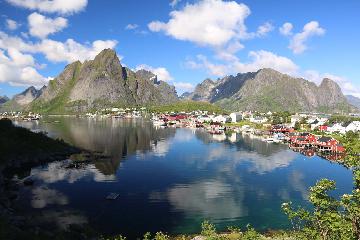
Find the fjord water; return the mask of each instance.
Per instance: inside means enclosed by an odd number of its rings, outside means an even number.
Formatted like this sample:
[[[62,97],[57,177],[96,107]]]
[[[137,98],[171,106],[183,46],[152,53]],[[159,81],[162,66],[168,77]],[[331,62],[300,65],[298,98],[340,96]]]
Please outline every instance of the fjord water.
[[[310,206],[307,201],[308,188],[316,183],[318,179],[325,177],[336,181],[338,189],[333,193],[337,195],[352,191],[352,171],[316,156],[310,158],[290,150],[283,144],[266,143],[240,134],[232,134],[225,136],[213,136],[202,130],[168,128],[156,130],[148,120],[104,119],[100,120],[83,118],[63,117],[53,117],[37,122],[19,122],[18,124],[36,131],[46,131],[50,137],[63,139],[67,142],[82,148],[103,153],[111,157],[76,168],[67,168],[66,161],[52,163],[30,169],[30,174],[35,181],[34,186],[21,188],[17,208],[27,214],[33,216],[34,221],[49,225],[49,227],[65,227],[69,224],[87,224],[98,233],[109,234],[121,233],[132,238],[147,232],[163,231],[173,234],[199,232],[201,223],[205,218],[215,223],[219,230],[225,230],[227,225],[244,227],[248,223],[260,230],[288,228],[289,224],[287,218],[281,211],[281,203],[291,200],[296,205]],[[116,200],[106,200],[105,197],[112,192],[120,193]]]

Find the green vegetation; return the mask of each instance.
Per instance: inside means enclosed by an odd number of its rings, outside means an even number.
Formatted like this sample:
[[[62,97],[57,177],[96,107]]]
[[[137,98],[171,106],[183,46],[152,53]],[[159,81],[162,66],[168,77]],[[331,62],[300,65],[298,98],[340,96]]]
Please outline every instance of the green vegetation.
[[[313,210],[310,211],[303,208],[294,209],[291,202],[285,203],[282,206],[283,211],[286,213],[291,221],[296,239],[328,239],[355,240],[359,238],[360,234],[360,172],[358,167],[353,170],[354,176],[354,189],[351,194],[344,194],[340,200],[336,199],[329,194],[329,191],[334,190],[336,186],[335,182],[327,179],[323,179],[317,182],[315,186],[310,189],[309,201],[313,204]]]
[[[354,182],[354,188],[351,193],[342,195],[340,199],[336,199],[329,192],[336,189],[336,184],[333,180],[323,179],[319,180],[314,187],[310,188],[309,200],[313,207],[312,211],[300,207],[296,209],[293,207],[291,202],[285,203],[282,206],[283,211],[288,215],[293,227],[293,234],[296,239],[322,239],[326,240],[339,239],[352,240],[359,239],[360,235],[360,134],[349,131],[344,135],[331,135],[341,142],[347,148],[347,156],[339,163],[352,170]]]
[[[293,114],[287,111],[283,111],[285,112],[276,112],[272,114],[272,122],[273,124],[277,124],[290,123],[291,121],[291,117]]]
[[[172,104],[166,105],[157,106],[153,106],[149,107],[149,110],[153,112],[159,112],[157,113],[166,112],[188,112],[200,110],[205,111],[217,113],[227,113],[227,111],[217,106],[207,102],[189,101],[179,101]]]
[[[347,115],[332,115],[329,120],[330,123],[344,122],[359,121],[360,121],[360,117],[356,117]]]
[[[81,63],[79,62],[75,62],[75,67],[73,75],[70,81],[66,82],[63,86],[58,86],[58,84],[55,80],[51,80],[49,83],[49,88],[56,93],[57,89],[60,89],[60,93],[56,94],[56,97],[47,102],[42,101],[44,100],[38,99],[35,100],[31,103],[30,110],[34,112],[45,113],[61,114],[69,112],[69,111],[66,107],[69,97],[71,91],[75,85],[77,79],[81,69]],[[76,112],[76,110],[73,111]]]

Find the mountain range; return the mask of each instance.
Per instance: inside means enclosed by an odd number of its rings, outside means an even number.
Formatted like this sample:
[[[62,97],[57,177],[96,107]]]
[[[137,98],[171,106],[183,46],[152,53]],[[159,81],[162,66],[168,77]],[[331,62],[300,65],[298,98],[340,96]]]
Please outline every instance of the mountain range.
[[[31,86],[22,92],[18,94],[14,95],[13,99],[7,101],[2,104],[0,109],[3,111],[20,111],[24,109],[30,105],[33,101],[41,95],[42,91],[45,87],[45,86],[39,90],[38,91],[35,87]]]
[[[334,112],[349,112],[356,111],[355,107],[360,104],[350,97],[345,97],[337,83],[325,77],[319,86],[312,82],[301,78],[295,78],[269,68],[261,69],[256,72],[240,73],[235,76],[231,75],[216,80],[206,79],[195,87],[194,92],[184,94],[178,98],[175,87],[163,81],[159,81],[155,74],[146,70],[134,71],[122,65],[114,50],[104,49],[94,59],[83,62],[77,61],[67,65],[63,71],[47,85],[38,90],[33,87],[28,88],[23,92],[14,96],[11,100],[5,102],[0,106],[0,110],[12,111],[26,110],[47,113],[73,113],[113,106],[140,106],[169,104],[183,100],[203,101],[215,104],[232,111],[247,110],[255,110],[264,112],[271,111],[286,111],[297,112],[301,111]]]
[[[143,70],[139,70],[135,72],[128,68],[122,66],[119,59],[114,51],[110,49],[104,49],[92,60],[83,62],[77,61],[66,66],[62,73],[54,79],[49,82],[48,86],[44,87],[39,95],[29,104],[28,108],[34,111],[53,113],[73,112],[84,111],[95,108],[100,108],[108,106],[127,106],[142,105],[165,104],[174,102],[178,100],[177,94],[174,86],[170,86],[168,83],[158,80],[156,75],[149,71]]]
[[[0,96],[0,105],[4,104],[5,103],[10,100],[7,96]]]
[[[360,98],[356,97],[352,95],[346,95],[347,101],[352,105],[358,108],[359,110],[360,108]]]
[[[194,92],[184,94],[181,98],[196,101],[204,101],[216,104],[230,110],[255,110],[264,112],[271,111],[288,111],[295,112],[299,111],[338,112],[348,112],[356,110],[353,106],[349,104],[337,83],[327,78],[324,79],[319,86],[312,82],[301,78],[295,78],[266,67],[256,72],[240,73],[235,76],[230,75],[215,81],[210,79],[206,79],[201,83],[196,86]]]

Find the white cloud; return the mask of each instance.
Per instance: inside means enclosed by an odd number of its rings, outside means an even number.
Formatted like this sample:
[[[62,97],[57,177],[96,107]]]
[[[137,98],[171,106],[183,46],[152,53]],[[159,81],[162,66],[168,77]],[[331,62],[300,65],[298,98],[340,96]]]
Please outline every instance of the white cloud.
[[[257,31],[256,34],[259,37],[265,36],[274,29],[274,26],[269,22],[264,23],[263,25],[259,26]]]
[[[34,51],[34,47],[32,43],[30,42],[24,42],[21,38],[13,36],[9,36],[9,35],[1,31],[0,32],[0,49],[7,49],[14,48],[18,50],[19,51],[23,51],[30,52]]]
[[[87,60],[92,59],[101,51],[106,48],[114,48],[117,44],[117,40],[108,40],[104,41],[102,40],[98,40],[94,41],[91,45],[89,44],[84,45],[79,43],[72,39],[69,39],[64,42],[62,42],[46,39],[36,45],[37,52],[43,53],[48,60],[52,62],[66,62],[70,63],[78,60],[83,61]]]
[[[186,92],[190,92],[194,90],[194,88],[195,88],[193,84],[185,82],[174,82],[174,87],[175,85],[176,89],[181,91],[182,93],[182,91]]]
[[[49,34],[53,34],[67,27],[67,19],[61,17],[53,18],[55,19],[49,18],[37,13],[33,13],[28,16],[29,29],[29,33],[33,36],[43,39],[47,37]]]
[[[52,62],[66,62],[70,63],[78,60],[82,61],[92,59],[102,50],[106,48],[114,48],[117,44],[117,40],[97,40],[91,43],[87,44],[83,44],[79,43],[72,39],[68,39],[64,42],[57,41],[48,39],[41,40],[40,42],[34,43],[29,41],[27,42],[22,39],[18,37],[10,36],[5,33],[0,31],[0,49],[4,49],[7,50],[11,48],[17,49],[18,51],[32,53],[40,53],[44,54],[47,59]],[[121,59],[121,56],[118,57]]]
[[[210,62],[206,57],[202,55],[198,55],[196,61],[192,60],[186,62],[186,64],[189,68],[198,69],[205,68],[211,75],[215,76],[222,77],[228,74],[234,74],[240,72],[253,72],[258,70],[262,68],[272,68],[278,71],[289,74],[297,74],[299,67],[291,60],[285,57],[277,55],[271,52],[263,50],[258,51],[250,51],[248,55],[250,61],[246,62],[241,62],[238,58],[237,60],[228,62],[229,63],[218,64]]]
[[[321,36],[325,34],[325,29],[321,28],[318,22],[316,21],[312,21],[304,25],[303,30],[303,31],[294,35],[290,42],[289,48],[294,52],[292,53],[298,54],[302,53],[308,48],[306,44],[306,41],[310,38],[314,36]]]
[[[32,56],[28,54],[24,54],[14,48],[9,48],[7,52],[8,52],[8,54],[15,66],[23,67],[26,66],[33,66],[35,65],[35,61],[33,57]]]
[[[298,70],[298,66],[291,60],[288,58],[281,56],[277,55],[274,53],[268,51],[262,50],[258,51],[250,51],[248,56],[251,60],[250,62],[246,63],[236,62],[235,64],[235,68],[238,72],[257,71],[258,69],[265,68],[272,68],[283,73],[291,74],[295,74]]]
[[[94,58],[99,52],[105,48],[114,48],[118,42],[114,40],[109,40],[105,41],[101,40],[97,40],[90,44],[81,44],[71,39],[64,42],[62,42],[46,39],[39,42],[35,43],[29,41],[27,42],[18,37],[10,36],[5,33],[0,31],[0,82],[6,82],[15,86],[28,86],[32,85],[36,87],[40,87],[47,83],[49,79],[41,75],[37,70],[43,68],[46,64],[37,64],[32,54],[41,53],[51,62],[65,62],[69,63],[78,60],[82,61]]]
[[[139,26],[136,24],[129,24],[124,28],[127,30],[133,30],[138,28]]]
[[[208,73],[214,76],[218,76],[221,77],[231,72],[230,66],[229,65],[219,64],[213,63],[208,60],[206,56],[200,54],[196,56],[196,60],[188,60],[185,65],[190,68],[193,69],[206,69]]]
[[[285,35],[283,36],[288,36],[294,34],[292,33],[293,25],[291,23],[287,22],[283,24],[279,29],[280,34]]]
[[[11,19],[6,19],[6,25],[9,30],[15,30],[21,25],[19,24],[15,21]]]
[[[191,4],[187,4],[182,10],[170,12],[170,19],[167,23],[158,21],[154,21],[148,24],[148,26],[151,31],[158,32],[162,31],[166,34],[176,39],[189,41],[200,45],[219,46],[223,45],[235,38],[240,38],[246,36],[246,28],[244,21],[250,13],[250,9],[246,5],[238,3],[234,1],[210,0],[204,0]]]
[[[170,0],[170,4],[169,5],[173,8],[182,0]]]
[[[42,12],[51,13],[68,14],[72,14],[80,11],[84,9],[87,5],[88,1],[86,0],[7,0],[7,2],[15,6],[26,8],[32,10],[37,10]]]
[[[7,56],[4,51],[0,50],[0,82],[7,82],[14,86],[27,86],[32,85],[38,87],[42,86],[47,83],[47,79],[40,75],[34,67],[32,67],[34,64],[34,58],[30,55],[24,54],[15,49],[10,49]]]
[[[48,188],[47,186],[43,186],[39,187],[35,187],[32,191],[32,195],[31,204],[33,208],[43,208],[50,204],[53,205],[53,204],[60,205],[65,205],[69,202],[67,197],[62,193],[56,190]]]
[[[244,48],[244,44],[243,46],[239,41],[236,41],[229,44],[224,48],[220,48],[216,50],[216,57],[221,60],[228,61],[237,61],[238,59],[236,55],[235,54],[240,50]]]
[[[163,67],[157,67],[157,68],[144,64],[140,64],[142,65],[138,65],[135,69],[137,71],[142,69],[147,70],[157,75],[158,80],[164,81],[168,82],[173,80],[173,78],[167,69]]]

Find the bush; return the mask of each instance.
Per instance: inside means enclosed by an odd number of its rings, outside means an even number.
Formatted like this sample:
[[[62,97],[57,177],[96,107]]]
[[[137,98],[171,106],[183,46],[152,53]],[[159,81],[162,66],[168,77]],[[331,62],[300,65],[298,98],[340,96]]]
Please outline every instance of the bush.
[[[292,206],[291,202],[282,204],[282,208],[286,215],[287,214],[292,224],[294,230],[298,232],[298,237],[305,239],[347,239],[352,240],[359,239],[360,233],[360,170],[356,167],[354,170],[354,189],[351,194],[344,194],[339,201],[327,193],[336,188],[335,182],[327,179],[323,179],[317,182],[315,186],[310,188],[309,200],[313,205],[313,210],[309,211],[302,208],[295,210]]]

